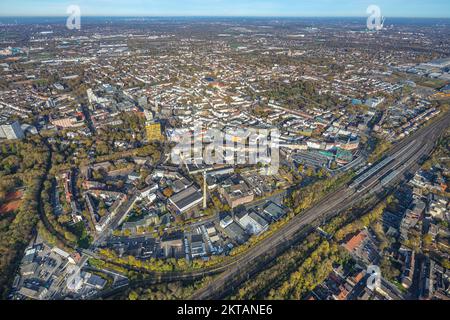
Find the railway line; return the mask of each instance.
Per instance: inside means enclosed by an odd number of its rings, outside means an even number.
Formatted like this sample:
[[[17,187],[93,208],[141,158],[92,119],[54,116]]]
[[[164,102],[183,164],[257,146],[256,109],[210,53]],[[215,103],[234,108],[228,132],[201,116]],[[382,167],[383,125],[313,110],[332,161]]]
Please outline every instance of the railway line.
[[[450,120],[450,114],[448,113],[427,127],[422,128],[412,135],[395,145],[384,160],[365,171],[348,186],[340,189],[321,201],[317,205],[301,214],[296,216],[275,234],[264,240],[244,254],[237,265],[232,266],[226,271],[219,275],[213,282],[197,291],[191,298],[195,300],[212,299],[220,299],[234,288],[247,279],[253,274],[264,268],[271,259],[275,258],[278,254],[266,254],[273,251],[280,252],[279,248],[283,248],[283,243],[290,244],[290,239],[295,239],[297,234],[305,227],[314,225],[317,220],[335,215],[367,197],[373,195],[375,191],[388,186],[382,183],[382,179],[387,174],[391,175],[388,183],[401,179],[410,167],[415,167],[422,157],[429,154],[432,150],[441,133],[448,128]]]
[[[416,168],[420,159],[432,151],[441,133],[449,126],[450,118],[450,112],[429,126],[421,129],[414,134],[395,145],[384,160],[365,170],[350,184],[342,187],[321,200],[313,207],[294,217],[277,232],[263,240],[243,254],[230,261],[212,268],[202,270],[186,272],[152,273],[147,279],[130,283],[129,287],[142,286],[173,281],[199,280],[206,276],[218,275],[212,282],[194,293],[191,299],[195,300],[212,299],[218,299],[222,298],[231,292],[254,274],[264,269],[268,263],[291,247],[300,240],[310,231],[320,226],[320,221],[337,215],[367,197],[373,196],[377,191],[394,183],[402,178],[409,168]],[[101,295],[102,299],[117,293],[117,290],[123,290],[129,286],[121,286]]]

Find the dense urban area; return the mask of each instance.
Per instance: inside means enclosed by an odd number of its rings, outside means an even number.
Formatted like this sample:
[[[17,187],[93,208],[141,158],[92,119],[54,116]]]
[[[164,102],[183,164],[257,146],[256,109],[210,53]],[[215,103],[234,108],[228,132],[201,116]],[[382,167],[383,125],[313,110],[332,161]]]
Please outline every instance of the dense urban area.
[[[365,18],[96,18],[83,18],[81,30],[67,30],[64,18],[0,18],[0,294],[3,299],[20,300],[105,299],[136,300],[195,299],[390,300],[448,300],[450,296],[450,170],[450,22],[437,19],[389,19],[379,31],[367,30]],[[280,168],[272,172],[266,157],[254,164],[206,164],[195,152],[182,155],[180,164],[173,161],[175,147],[186,136],[194,145],[196,131],[203,142],[200,153],[212,143],[210,129],[231,133],[247,128],[278,130],[277,147]],[[368,286],[369,266],[379,266],[381,278],[378,286]]]

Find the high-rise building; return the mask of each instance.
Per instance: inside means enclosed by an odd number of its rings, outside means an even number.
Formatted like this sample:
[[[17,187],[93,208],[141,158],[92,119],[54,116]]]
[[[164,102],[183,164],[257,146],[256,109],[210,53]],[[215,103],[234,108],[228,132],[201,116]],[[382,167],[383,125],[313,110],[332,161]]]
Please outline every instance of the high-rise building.
[[[3,138],[8,140],[23,139],[25,136],[21,126],[18,121],[14,121],[16,122],[9,122],[1,123],[0,126],[0,138]]]
[[[150,122],[154,120],[154,117],[152,111],[146,110],[144,110],[144,115],[146,119],[147,122]]]
[[[146,124],[146,128],[147,138],[149,141],[160,141],[164,139],[163,134],[162,136],[161,124],[157,122],[150,122]]]
[[[145,96],[142,97],[138,99],[138,104],[141,108],[146,109],[148,108],[148,98]]]

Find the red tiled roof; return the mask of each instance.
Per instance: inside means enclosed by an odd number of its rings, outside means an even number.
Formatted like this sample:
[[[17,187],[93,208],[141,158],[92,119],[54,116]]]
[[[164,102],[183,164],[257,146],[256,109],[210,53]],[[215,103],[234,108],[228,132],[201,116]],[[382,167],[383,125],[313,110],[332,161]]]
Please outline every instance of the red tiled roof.
[[[345,248],[349,251],[351,252],[359,246],[360,246],[367,236],[362,232],[360,232],[360,233],[356,235],[346,243]]]
[[[354,277],[354,279],[355,283],[356,283],[360,282],[363,278],[365,274],[365,273],[366,272],[362,271]]]

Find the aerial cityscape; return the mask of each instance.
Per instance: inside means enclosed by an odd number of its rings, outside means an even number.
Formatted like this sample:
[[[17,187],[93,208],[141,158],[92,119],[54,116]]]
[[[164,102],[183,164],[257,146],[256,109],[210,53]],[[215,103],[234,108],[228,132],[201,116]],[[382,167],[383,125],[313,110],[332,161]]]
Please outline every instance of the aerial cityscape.
[[[450,300],[450,3],[446,1],[354,1],[332,4],[328,1],[216,1],[206,7],[207,1],[35,1],[0,3],[0,300],[171,300],[186,301],[231,300]]]

